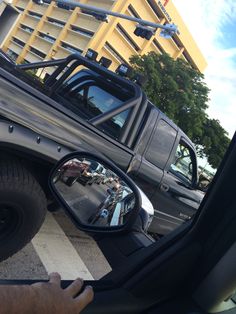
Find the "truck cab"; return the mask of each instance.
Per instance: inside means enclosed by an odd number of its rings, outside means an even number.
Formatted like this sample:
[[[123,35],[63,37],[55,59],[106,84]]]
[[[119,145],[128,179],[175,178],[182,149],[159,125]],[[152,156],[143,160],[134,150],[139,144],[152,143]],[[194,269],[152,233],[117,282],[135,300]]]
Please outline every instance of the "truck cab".
[[[112,141],[104,147],[101,143],[94,144],[102,153],[112,160],[128,174],[147,195],[155,208],[155,216],[148,231],[162,235],[168,233],[193,216],[199,206],[204,194],[196,188],[198,180],[196,151],[193,144],[183,131],[176,126],[173,122],[154,105],[146,99],[145,95],[142,91],[142,100],[145,110],[138,110],[134,120],[139,120],[139,126],[131,125],[127,132],[129,141],[123,141],[122,135],[132,113],[132,108],[125,109],[96,126],[104,135],[108,135]],[[61,88],[53,95],[54,99],[78,116],[89,123],[101,115],[114,111],[133,98],[129,89],[124,88],[108,80],[94,71],[83,69],[72,76],[62,84]],[[129,163],[122,164],[122,153],[113,155],[118,145],[125,150],[129,149],[132,156]]]

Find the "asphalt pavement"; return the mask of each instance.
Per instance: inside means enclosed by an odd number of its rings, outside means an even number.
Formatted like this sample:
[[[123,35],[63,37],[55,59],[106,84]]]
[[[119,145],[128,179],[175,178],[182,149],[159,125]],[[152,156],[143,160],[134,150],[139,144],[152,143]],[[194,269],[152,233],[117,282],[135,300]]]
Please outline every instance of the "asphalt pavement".
[[[85,186],[78,182],[75,182],[72,186],[68,186],[62,181],[58,181],[55,185],[56,189],[61,196],[66,202],[69,206],[74,215],[79,218],[80,221],[87,223],[89,218],[95,213],[96,213],[99,206],[105,199],[108,195],[107,191],[108,187],[107,185],[99,184],[99,185],[95,183],[91,185],[87,185]]]
[[[105,258],[94,240],[87,235],[76,228],[62,210],[52,214],[48,212],[45,222],[39,232],[31,242],[20,251],[8,259],[0,263],[0,279],[47,279],[50,272],[57,271],[62,275],[62,279],[67,280],[72,280],[78,277],[82,277],[88,280],[95,280],[99,279],[109,272],[111,269]]]

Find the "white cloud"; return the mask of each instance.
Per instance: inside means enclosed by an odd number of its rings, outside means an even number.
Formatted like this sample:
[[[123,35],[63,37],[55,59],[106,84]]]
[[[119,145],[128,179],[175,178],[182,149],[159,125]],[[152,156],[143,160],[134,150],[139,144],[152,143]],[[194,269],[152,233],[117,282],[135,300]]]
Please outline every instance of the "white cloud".
[[[236,94],[236,47],[226,49],[219,44],[224,36],[229,36],[224,31],[225,26],[229,24],[235,27],[236,23],[236,0],[201,0],[195,1],[177,0],[173,0],[174,3],[203,53],[207,60],[208,66],[205,72],[205,78],[208,85],[211,90],[209,108],[208,113],[211,118],[217,118],[221,123],[224,128],[228,131],[230,136],[234,134],[236,127],[235,119],[236,115],[236,108],[235,104]]]

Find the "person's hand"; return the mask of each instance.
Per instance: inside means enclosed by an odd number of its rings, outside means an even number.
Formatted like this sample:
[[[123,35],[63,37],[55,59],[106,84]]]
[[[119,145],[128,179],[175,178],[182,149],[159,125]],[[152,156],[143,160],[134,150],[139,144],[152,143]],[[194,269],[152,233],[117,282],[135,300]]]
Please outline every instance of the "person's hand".
[[[83,283],[83,279],[76,279],[71,285],[64,289],[61,288],[61,276],[57,273],[53,273],[49,275],[50,279],[48,283],[38,283],[31,285],[34,293],[34,306],[35,304],[34,313],[36,314],[40,313],[49,314],[78,314],[92,301],[94,296],[92,287],[89,286],[85,287],[84,292],[80,293]]]

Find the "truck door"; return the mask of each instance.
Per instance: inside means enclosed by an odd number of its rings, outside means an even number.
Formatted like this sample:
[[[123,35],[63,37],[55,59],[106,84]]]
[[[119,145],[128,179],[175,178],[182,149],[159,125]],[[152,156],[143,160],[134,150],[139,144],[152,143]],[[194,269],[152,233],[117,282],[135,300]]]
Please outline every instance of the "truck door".
[[[176,138],[177,132],[168,122],[163,119],[162,115],[160,115],[154,125],[154,129],[151,137],[142,158],[142,161],[137,175],[133,178],[137,184],[145,193],[149,198],[151,200],[155,210],[155,214],[152,225],[156,225],[156,217],[157,209],[159,209],[159,203],[160,203],[158,190],[163,178],[164,174],[164,169],[167,162],[169,158]],[[159,217],[157,221],[160,221]]]
[[[161,180],[159,188],[152,200],[152,202],[156,201],[158,210],[165,215],[170,224],[167,224],[165,232],[167,233],[185,221],[189,220],[194,214],[198,208],[204,194],[196,189],[197,173],[197,168],[196,155],[194,150],[188,142],[188,141],[181,137],[176,144],[172,155],[166,166],[162,180]]]

